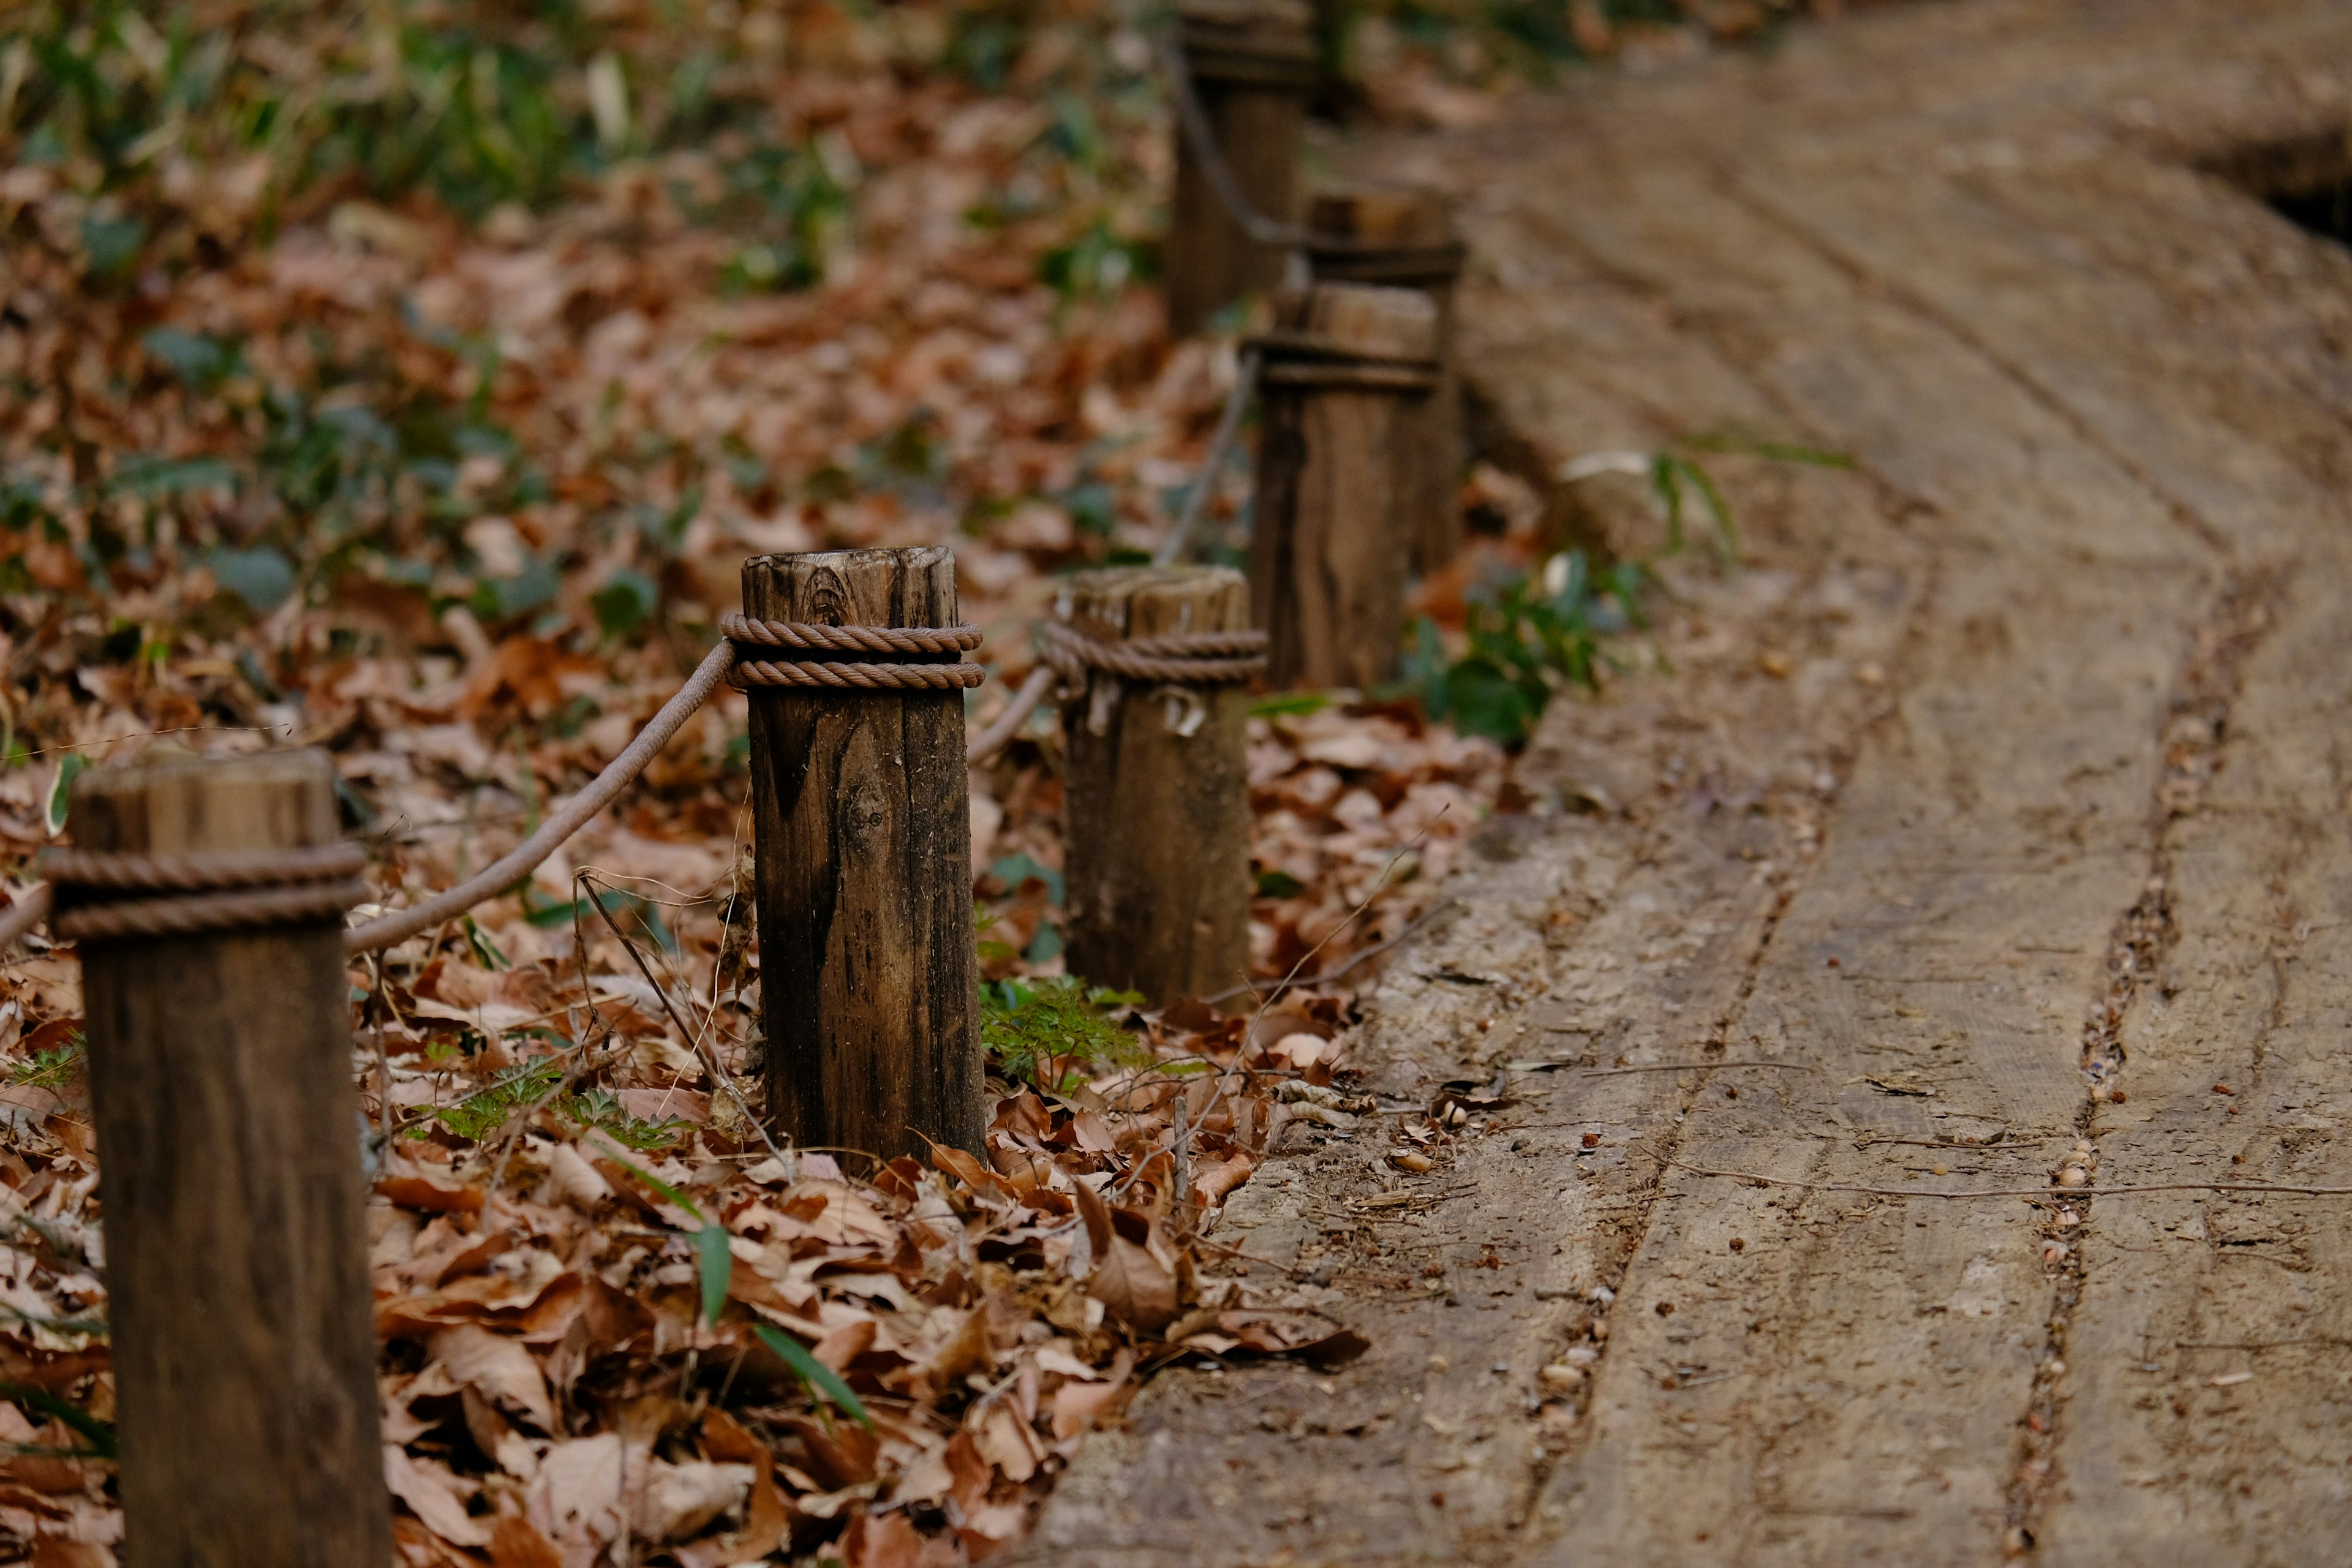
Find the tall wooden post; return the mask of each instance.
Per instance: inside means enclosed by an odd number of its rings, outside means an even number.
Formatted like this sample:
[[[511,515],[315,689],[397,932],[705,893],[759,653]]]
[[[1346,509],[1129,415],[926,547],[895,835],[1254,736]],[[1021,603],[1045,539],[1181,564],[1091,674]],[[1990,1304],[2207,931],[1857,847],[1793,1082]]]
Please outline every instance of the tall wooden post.
[[[1163,1003],[1221,992],[1248,978],[1249,826],[1245,746],[1248,696],[1245,678],[1177,682],[1145,679],[1095,667],[1064,707],[1068,833],[1066,874],[1069,899],[1071,973]],[[1223,568],[1121,568],[1076,574],[1063,590],[1059,618],[1087,637],[1109,645],[1168,635],[1244,632],[1249,626],[1248,588],[1240,574]]]
[[[1259,217],[1286,225],[1295,220],[1297,164],[1307,101],[1318,76],[1311,9],[1301,0],[1185,0],[1179,12],[1178,32],[1193,91],[1237,192]],[[1179,119],[1176,173],[1165,261],[1170,331],[1178,337],[1198,333],[1219,310],[1249,293],[1271,290],[1283,279],[1286,247],[1254,239],[1219,195]]]
[[[1452,200],[1439,191],[1409,185],[1359,184],[1327,186],[1310,198],[1307,255],[1315,280],[1368,283],[1415,289],[1429,294],[1436,309],[1439,384],[1421,407],[1411,511],[1414,567],[1424,575],[1451,563],[1461,548],[1462,524],[1458,491],[1465,464],[1462,397],[1454,346],[1454,292],[1466,251],[1455,234]]]
[[[766,1055],[766,1112],[773,1130],[803,1145],[863,1150],[884,1159],[924,1151],[926,1139],[978,1152],[984,1136],[962,694],[959,689],[751,688],[749,694],[755,859]],[[946,627],[958,624],[953,554],[942,548],[913,548],[758,557],[742,567],[744,612],[761,620],[837,626]],[[859,653],[871,663],[916,662],[922,657]]]
[[[1263,410],[1250,575],[1255,617],[1270,637],[1268,679],[1275,685],[1373,689],[1390,678],[1396,663],[1411,548],[1412,506],[1421,494],[1416,441],[1425,403],[1437,385],[1435,308],[1428,295],[1415,290],[1352,284],[1321,284],[1284,303],[1282,327],[1264,340]]]
[[[108,1283],[122,1500],[129,1568],[237,1563],[242,1568],[314,1568],[392,1562],[389,1505],[383,1477],[341,922],[330,912],[294,925],[80,942],[91,1090],[103,1175]],[[326,847],[339,836],[331,763],[307,750],[220,761],[184,758],[88,773],[76,784],[70,820],[78,849],[153,856]]]

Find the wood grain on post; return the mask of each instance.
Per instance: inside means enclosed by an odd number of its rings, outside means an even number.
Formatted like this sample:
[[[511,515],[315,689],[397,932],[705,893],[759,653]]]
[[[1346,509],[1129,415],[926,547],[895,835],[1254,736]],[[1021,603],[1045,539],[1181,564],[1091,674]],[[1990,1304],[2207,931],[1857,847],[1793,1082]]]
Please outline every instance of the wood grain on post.
[[[1250,574],[1255,618],[1270,635],[1267,678],[1273,685],[1371,689],[1391,677],[1400,644],[1418,472],[1414,441],[1426,401],[1435,388],[1436,307],[1418,290],[1349,284],[1320,284],[1284,303],[1281,327],[1265,341],[1262,425]]]
[[[1278,223],[1290,223],[1296,215],[1297,156],[1307,102],[1318,75],[1311,12],[1302,0],[1188,0],[1180,9],[1178,29],[1192,84],[1234,182],[1257,215]],[[1271,290],[1283,280],[1285,248],[1255,241],[1221,201],[1181,126],[1177,127],[1177,171],[1165,256],[1170,328],[1179,337],[1199,332],[1218,310],[1250,293]]]
[[[268,1568],[389,1563],[393,1550],[382,1457],[356,1095],[351,1080],[347,983],[339,921],[257,930],[81,943],[89,1073],[103,1185],[110,1331],[128,1568],[212,1563]],[[322,753],[304,750],[229,760],[179,758],[89,773],[76,783],[70,821],[79,849],[156,854],[324,847],[338,837],[332,766]]]
[[[925,1139],[977,1152],[983,1137],[963,698],[961,690],[753,688],[749,694],[767,1114],[773,1130],[801,1145],[865,1151],[883,1159],[925,1151]],[[755,619],[838,625],[945,628],[959,623],[952,553],[920,547],[757,557],[743,565],[743,610]]]
[[[1440,191],[1403,184],[1350,184],[1319,189],[1309,201],[1307,258],[1315,280],[1367,283],[1415,289],[1429,294],[1436,309],[1437,390],[1421,405],[1409,501],[1415,570],[1425,574],[1450,563],[1462,548],[1462,519],[1457,495],[1465,460],[1462,398],[1454,347],[1454,293],[1466,251],[1455,233],[1452,201]]]
[[[1247,979],[1250,828],[1244,741],[1249,699],[1244,683],[1153,687],[1094,668],[1085,689],[1066,705],[1069,969],[1097,984],[1139,991],[1155,1003],[1213,994]],[[1250,600],[1245,579],[1226,568],[1115,569],[1076,574],[1062,595],[1061,617],[1091,637],[1113,639],[1247,629]]]

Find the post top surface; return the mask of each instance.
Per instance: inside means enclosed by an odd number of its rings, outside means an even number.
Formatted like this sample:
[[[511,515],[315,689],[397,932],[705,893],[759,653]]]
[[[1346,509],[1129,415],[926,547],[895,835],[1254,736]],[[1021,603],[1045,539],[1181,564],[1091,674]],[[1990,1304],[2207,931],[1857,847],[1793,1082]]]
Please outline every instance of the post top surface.
[[[76,779],[68,822],[79,848],[156,853],[210,850],[307,847],[333,844],[340,836],[334,795],[335,771],[328,755],[313,747],[228,757],[150,752],[129,763],[96,768]]]
[[[1250,603],[1247,578],[1231,568],[1203,565],[1175,567],[1111,567],[1076,573],[1067,581],[1055,608],[1059,616],[1078,625],[1091,624],[1120,636],[1151,636],[1168,633],[1243,630],[1248,626]]]
[[[955,560],[951,550],[937,546],[876,548],[758,556],[744,561],[741,574],[743,613],[759,618],[837,626],[856,625],[907,627],[939,627],[958,625]]]

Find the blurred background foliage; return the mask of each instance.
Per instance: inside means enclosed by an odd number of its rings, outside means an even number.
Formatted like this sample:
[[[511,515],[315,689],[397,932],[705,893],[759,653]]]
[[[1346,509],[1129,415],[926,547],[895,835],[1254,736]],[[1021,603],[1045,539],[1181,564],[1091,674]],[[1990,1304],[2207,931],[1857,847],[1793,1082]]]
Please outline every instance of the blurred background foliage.
[[[810,542],[860,542],[889,508],[944,510],[1046,571],[1118,556],[1121,524],[1156,521],[1171,477],[1090,402],[1099,385],[1166,383],[1175,347],[1130,326],[1152,285],[1169,172],[1165,100],[1148,40],[1167,18],[1156,8],[1076,0],[565,0],[529,5],[460,0],[190,0],[170,4],[40,0],[0,18],[0,216],[8,302],[0,317],[0,628],[18,646],[67,635],[78,659],[153,664],[181,635],[221,637],[359,584],[380,606],[405,594],[423,636],[457,606],[497,637],[525,629],[604,652],[709,616],[688,590],[697,522],[726,509],[751,520],[804,508]],[[604,242],[682,245],[657,287],[723,299],[790,298],[836,283],[877,218],[877,158],[919,166],[944,145],[934,128],[879,153],[852,144],[846,83],[864,94],[952,107],[997,102],[1024,127],[961,221],[1005,290],[1043,290],[1066,352],[1032,356],[1003,395],[1051,404],[1021,426],[1059,455],[1006,467],[980,450],[1004,432],[918,398],[859,437],[813,454],[685,433],[607,402],[554,433],[496,325],[459,331],[415,304],[258,324],[221,304],[223,285],[266,289],[256,259],[297,232],[428,272],[458,233],[488,245],[543,245],[592,207]],[[1667,58],[1761,37],[1813,0],[1328,0],[1320,17],[1332,72],[1323,108],[1338,117],[1439,124],[1473,118],[1493,98],[1606,58]],[[1532,676],[1497,655],[1485,686],[1438,701],[1467,714],[1537,695]],[[1190,453],[1214,406],[1213,390],[1168,410],[1160,453]],[[1582,611],[1525,643],[1571,649],[1578,677],[1591,665]],[[1511,647],[1558,594],[1493,600]],[[825,519],[864,498],[883,510],[838,527]],[[247,654],[251,695],[267,697],[272,673]],[[835,332],[872,310],[850,289]],[[182,591],[195,566],[215,592]]]

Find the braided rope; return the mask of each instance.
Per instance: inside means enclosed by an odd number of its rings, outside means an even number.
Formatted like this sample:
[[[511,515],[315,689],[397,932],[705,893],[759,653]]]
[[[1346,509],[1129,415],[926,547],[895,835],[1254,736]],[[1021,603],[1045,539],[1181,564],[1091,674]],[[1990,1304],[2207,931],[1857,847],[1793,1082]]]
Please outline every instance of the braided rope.
[[[955,689],[977,687],[986,679],[983,668],[966,659],[952,663],[878,663],[824,657],[847,652],[924,657],[958,656],[981,645],[980,628],[970,624],[942,628],[824,625],[768,620],[731,613],[721,618],[721,629],[735,649],[735,663],[727,679],[736,689],[795,687],[842,689]],[[819,656],[803,660],[773,660],[755,657],[755,650],[780,648]]]
[[[793,687],[861,689],[950,689],[977,687],[985,680],[985,668],[968,661],[950,665],[884,665],[858,662],[790,662],[743,660],[734,666],[728,679],[740,689],[754,686],[773,688]]]
[[[340,925],[343,911],[370,896],[359,874],[366,861],[359,845],[344,842],[327,846],[266,850],[196,851],[169,855],[63,849],[45,851],[40,862],[53,887],[69,898],[79,891],[163,893],[163,897],[106,900],[60,908],[50,918],[51,931],[59,939],[72,942],[192,934],[314,922]]]
[[[1264,672],[1266,662],[1267,635],[1258,630],[1172,634],[1114,640],[1092,637],[1066,623],[1047,620],[1039,626],[1040,658],[1055,671],[1067,689],[1084,686],[1089,670],[1098,669],[1133,680],[1160,684],[1199,685],[1244,683]]]
[[[365,850],[356,843],[345,841],[328,846],[293,849],[194,851],[167,856],[56,848],[43,851],[38,863],[43,875],[58,887],[154,892],[205,892],[248,887],[345,879],[358,876],[366,867]]]
[[[59,940],[76,942],[195,934],[311,923],[324,923],[340,930],[344,911],[372,896],[365,881],[352,878],[322,882],[300,882],[208,894],[191,894],[108,902],[64,910],[52,916],[50,929]]]
[[[858,625],[835,626],[761,619],[732,612],[720,616],[721,634],[736,644],[819,652],[857,652],[902,655],[959,653],[978,647],[983,638],[978,626],[968,624],[951,627],[890,627]]]

